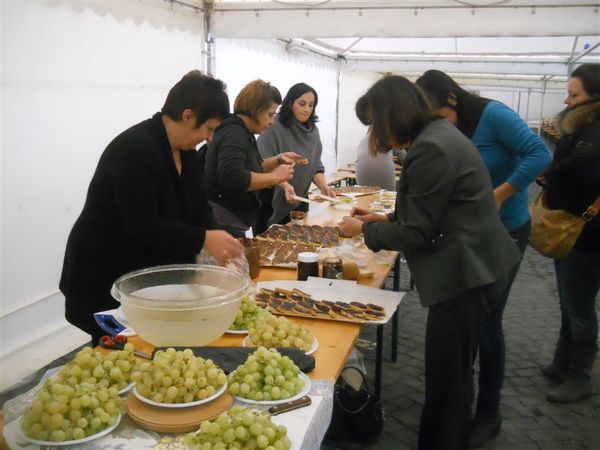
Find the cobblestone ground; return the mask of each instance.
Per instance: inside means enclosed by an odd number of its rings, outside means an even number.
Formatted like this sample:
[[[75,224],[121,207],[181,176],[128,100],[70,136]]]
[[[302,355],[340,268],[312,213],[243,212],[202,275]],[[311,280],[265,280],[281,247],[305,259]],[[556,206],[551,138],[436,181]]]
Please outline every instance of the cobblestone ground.
[[[506,376],[501,408],[504,420],[500,434],[483,448],[491,450],[576,449],[600,450],[600,395],[569,405],[557,405],[545,401],[545,393],[555,385],[540,374],[538,366],[550,362],[559,327],[559,313],[552,261],[542,257],[533,250],[528,249],[513,287],[504,316],[504,326],[507,348]],[[384,431],[379,441],[366,448],[381,450],[415,449],[419,419],[424,396],[424,338],[426,310],[420,306],[417,293],[412,291],[404,297],[399,309],[400,313],[398,344],[398,362],[389,363],[390,326],[386,326],[384,343],[386,359],[383,366],[382,396],[386,418]],[[364,328],[358,345],[363,353],[371,378],[373,373],[375,328]],[[595,386],[600,388],[600,361],[594,367]]]

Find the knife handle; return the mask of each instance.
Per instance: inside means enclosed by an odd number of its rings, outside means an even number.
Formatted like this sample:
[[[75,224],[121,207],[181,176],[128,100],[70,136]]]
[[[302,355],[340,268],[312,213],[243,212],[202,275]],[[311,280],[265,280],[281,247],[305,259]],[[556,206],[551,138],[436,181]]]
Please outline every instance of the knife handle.
[[[272,406],[268,410],[271,415],[275,415],[283,413],[306,406],[311,405],[311,398],[308,396],[304,396],[300,398],[289,402],[288,402]]]

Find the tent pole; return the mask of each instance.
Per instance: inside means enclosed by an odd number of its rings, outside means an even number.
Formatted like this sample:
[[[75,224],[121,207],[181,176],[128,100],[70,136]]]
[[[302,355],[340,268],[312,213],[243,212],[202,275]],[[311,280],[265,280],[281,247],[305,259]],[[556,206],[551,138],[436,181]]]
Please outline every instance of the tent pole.
[[[529,113],[530,99],[531,92],[531,88],[528,88],[527,91],[526,112],[525,110],[525,121],[528,122]]]
[[[335,124],[335,149],[334,147],[335,155],[335,166],[337,172],[338,164],[338,158],[339,126],[340,99],[341,70],[340,66],[341,64],[340,60],[336,63],[337,67],[336,92],[336,101]]]
[[[542,81],[541,99],[539,116],[538,123],[538,131],[537,135],[541,137],[542,125],[543,110],[544,102],[544,98],[546,90],[546,79],[545,75]]]
[[[214,7],[213,0],[203,0],[204,35],[205,35],[204,47],[205,63],[205,71],[207,75],[214,76],[215,68],[215,52],[214,39],[212,38],[211,23],[211,18]]]

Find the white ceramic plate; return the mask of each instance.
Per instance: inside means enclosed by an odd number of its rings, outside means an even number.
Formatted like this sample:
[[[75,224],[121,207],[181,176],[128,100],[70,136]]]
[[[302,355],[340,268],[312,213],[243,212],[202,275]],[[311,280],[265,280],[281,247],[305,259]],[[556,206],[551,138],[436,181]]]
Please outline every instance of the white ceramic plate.
[[[292,401],[302,397],[310,392],[311,386],[311,382],[308,376],[300,371],[299,376],[304,382],[304,386],[302,390],[297,394],[289,398],[277,400],[267,401],[257,401],[235,396],[233,397],[237,400],[244,403],[259,405],[275,405]]]
[[[226,333],[231,334],[243,335],[248,334],[248,330],[235,330],[230,329],[226,330]]]
[[[93,435],[88,436],[84,438],[76,440],[72,440],[60,442],[48,441],[42,441],[30,438],[31,437],[26,436],[21,427],[23,419],[23,416],[19,419],[18,430],[22,437],[30,443],[41,446],[47,446],[51,447],[58,446],[66,446],[80,444],[88,442],[97,439],[106,435],[113,431],[119,424],[123,415],[120,412],[114,424],[108,427]]]
[[[313,337],[313,342],[310,348],[307,352],[305,352],[306,355],[310,355],[314,353],[318,349],[319,345],[319,343],[316,337]],[[247,341],[249,338],[249,336],[246,336],[242,342],[242,347],[247,347]],[[289,347],[292,348],[297,348],[295,347]]]
[[[120,390],[119,390],[118,394],[121,395],[127,393],[135,384],[136,383],[132,381],[125,387]]]
[[[134,386],[132,391],[135,396],[141,401],[148,404],[155,406],[167,408],[183,408],[195,406],[202,404],[207,403],[217,398],[225,392],[227,388],[227,382],[225,385],[217,391],[213,395],[201,400],[196,401],[187,403],[161,403],[153,401],[142,396],[138,393],[136,388]]]

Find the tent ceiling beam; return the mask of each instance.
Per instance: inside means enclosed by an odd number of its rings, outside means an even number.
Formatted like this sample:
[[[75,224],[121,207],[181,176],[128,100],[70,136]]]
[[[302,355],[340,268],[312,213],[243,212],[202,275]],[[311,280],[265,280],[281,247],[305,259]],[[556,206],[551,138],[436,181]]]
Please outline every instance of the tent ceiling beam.
[[[590,53],[597,48],[600,47],[600,41],[596,43],[587,48],[587,49],[572,57],[568,60],[568,63],[571,64],[579,60]]]
[[[574,32],[580,35],[597,35],[600,17],[598,5],[566,6],[523,8],[499,8],[477,9],[462,8],[396,9],[318,9],[242,10],[236,11],[219,9],[219,4],[215,3],[214,24],[214,37],[235,38],[274,38],[395,37],[467,37],[518,36],[573,36]]]

